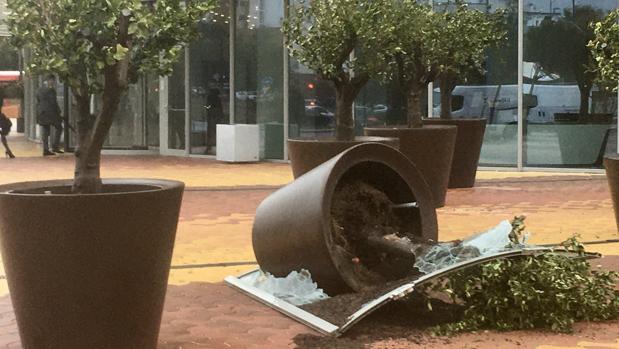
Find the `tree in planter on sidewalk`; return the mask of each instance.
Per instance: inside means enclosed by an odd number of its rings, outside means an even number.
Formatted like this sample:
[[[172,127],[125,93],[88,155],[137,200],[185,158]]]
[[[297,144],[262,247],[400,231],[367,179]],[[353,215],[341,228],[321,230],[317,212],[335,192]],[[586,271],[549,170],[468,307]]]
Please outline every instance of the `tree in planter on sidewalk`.
[[[506,37],[504,11],[499,11],[493,14],[489,14],[469,8],[462,2],[458,2],[455,12],[447,12],[443,14],[444,25],[440,27],[441,33],[437,38],[446,53],[438,57],[436,68],[436,73],[440,86],[441,119],[451,119],[452,93],[458,83],[463,81],[471,74],[480,73],[485,74],[484,63],[486,59],[486,52],[488,48],[499,47]]]
[[[10,12],[7,23],[16,46],[29,48],[30,52],[29,73],[54,73],[71,88],[78,107],[76,160],[73,193],[96,193],[101,191],[102,184],[100,174],[101,149],[114,119],[121,98],[130,84],[136,82],[139,76],[146,73],[165,75],[171,73],[173,64],[182,52],[184,46],[197,35],[196,26],[199,19],[213,7],[213,1],[195,1],[187,4],[180,0],[158,0],[149,2],[137,0],[8,0],[7,5]],[[101,95],[103,103],[102,110],[95,115],[90,113],[90,102],[93,95]]]
[[[353,52],[364,47],[364,33],[371,31],[379,34],[384,28],[371,27],[375,22],[376,17],[381,13],[380,1],[370,2],[363,0],[313,0],[308,4],[302,3],[291,9],[290,18],[284,22],[282,30],[285,36],[290,55],[313,71],[321,78],[333,82],[336,92],[336,139],[342,141],[354,139],[354,127],[353,104],[358,94],[371,77],[384,71],[383,62],[375,50],[364,50],[353,57]]]
[[[415,0],[404,0],[400,1],[385,1],[381,18],[382,26],[385,30],[380,37],[374,36],[368,45],[374,47],[382,47],[382,54],[389,62],[387,73],[389,77],[396,78],[400,85],[402,92],[407,97],[407,124],[409,128],[418,128],[422,126],[421,98],[429,83],[435,80],[437,72],[439,58],[444,54],[448,53],[439,43],[443,24],[443,15],[433,12],[430,6],[420,4]]]

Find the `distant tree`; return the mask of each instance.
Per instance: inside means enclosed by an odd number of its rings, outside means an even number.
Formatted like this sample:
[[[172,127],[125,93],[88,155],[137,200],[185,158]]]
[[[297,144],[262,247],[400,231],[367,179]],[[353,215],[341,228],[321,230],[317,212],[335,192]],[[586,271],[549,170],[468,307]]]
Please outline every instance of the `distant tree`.
[[[590,24],[599,21],[603,16],[602,12],[589,6],[576,6],[574,15],[570,10],[566,10],[563,17],[556,21],[548,17],[543,20],[538,27],[531,28],[526,35],[525,44],[526,61],[537,62],[547,74],[556,74],[566,81],[576,81],[580,92],[580,116],[587,116],[589,109],[589,96],[595,80],[595,74],[592,69],[594,61],[591,52],[587,46],[590,40],[594,38],[593,29]]]
[[[16,46],[29,48],[31,52],[28,67],[31,73],[54,73],[72,89],[78,108],[76,163],[73,191],[79,193],[92,193],[101,191],[100,164],[102,147],[111,126],[121,98],[130,84],[136,81],[140,75],[151,72],[162,75],[171,73],[173,65],[189,41],[197,35],[196,26],[205,13],[213,7],[213,1],[149,0],[7,0],[7,7],[11,11],[7,21]],[[96,115],[91,115],[90,108],[91,97],[100,94],[104,105]]]

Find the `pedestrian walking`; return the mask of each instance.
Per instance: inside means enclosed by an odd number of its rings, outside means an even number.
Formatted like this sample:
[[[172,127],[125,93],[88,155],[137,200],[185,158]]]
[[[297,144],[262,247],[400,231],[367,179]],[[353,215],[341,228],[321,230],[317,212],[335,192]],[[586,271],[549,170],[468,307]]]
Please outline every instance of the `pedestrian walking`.
[[[0,88],[0,140],[3,145],[5,149],[5,154],[7,158],[15,158],[15,157],[11,150],[10,150],[6,136],[8,136],[11,130],[12,124],[11,120],[2,112],[2,108],[4,103],[4,88]]]
[[[37,102],[37,122],[41,127],[42,131],[43,151],[43,156],[55,155],[55,153],[64,153],[59,147],[61,134],[63,130],[62,123],[61,109],[57,101],[57,96],[55,88],[56,84],[56,80],[54,75],[47,75],[44,86],[39,89],[36,96]],[[50,149],[50,135],[52,125],[55,129],[54,137],[51,141],[51,152]]]
[[[15,158],[15,156],[12,152],[8,144],[7,137],[11,130],[12,124],[11,120],[3,113],[1,112],[2,106],[2,102],[0,102],[0,140],[3,145],[5,149],[5,154],[7,158]]]

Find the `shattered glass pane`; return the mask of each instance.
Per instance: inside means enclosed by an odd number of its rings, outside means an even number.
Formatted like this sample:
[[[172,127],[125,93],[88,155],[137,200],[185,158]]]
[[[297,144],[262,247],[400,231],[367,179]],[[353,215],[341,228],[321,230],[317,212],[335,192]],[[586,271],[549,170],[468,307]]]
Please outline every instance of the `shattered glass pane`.
[[[510,242],[509,235],[512,230],[512,225],[509,221],[505,220],[495,227],[487,231],[461,241],[441,243],[431,246],[427,250],[417,254],[415,266],[421,272],[428,274],[444,268],[476,257],[487,256],[521,246],[510,247]],[[417,251],[421,251],[420,247]]]
[[[321,289],[317,285],[312,279],[309,271],[303,269],[299,272],[293,271],[287,276],[283,278],[279,278],[267,273],[262,272],[253,274],[241,279],[246,283],[251,286],[271,294],[276,297],[296,306],[312,303],[317,301],[329,298],[329,296]]]

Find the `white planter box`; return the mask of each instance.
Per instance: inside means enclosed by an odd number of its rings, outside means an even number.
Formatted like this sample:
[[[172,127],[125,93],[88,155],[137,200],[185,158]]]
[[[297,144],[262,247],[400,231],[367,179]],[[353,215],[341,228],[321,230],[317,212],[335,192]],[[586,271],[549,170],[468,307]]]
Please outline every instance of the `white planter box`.
[[[259,161],[260,141],[260,131],[258,125],[240,124],[231,125],[223,124],[217,124],[217,148],[216,159],[221,161],[232,162],[252,162]]]

